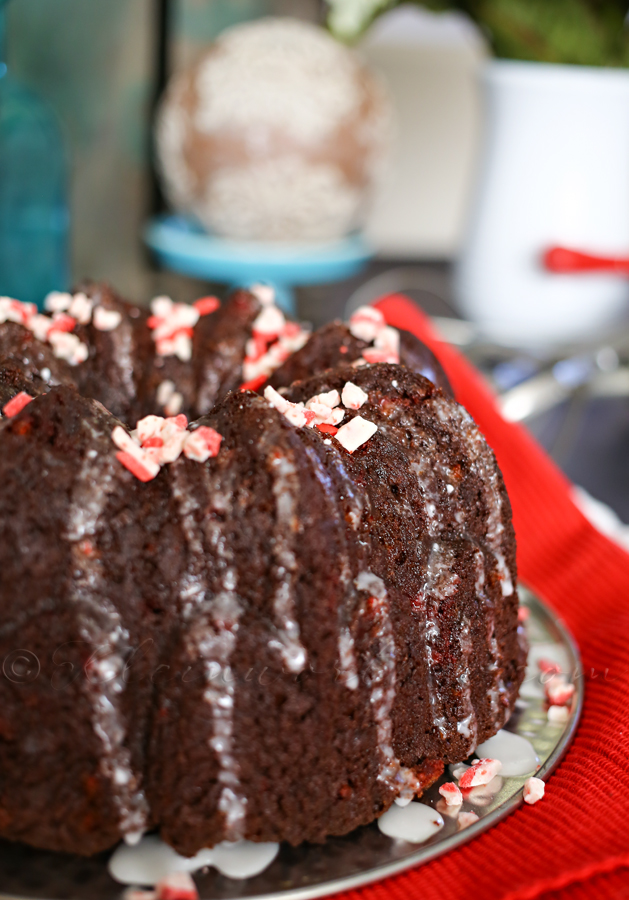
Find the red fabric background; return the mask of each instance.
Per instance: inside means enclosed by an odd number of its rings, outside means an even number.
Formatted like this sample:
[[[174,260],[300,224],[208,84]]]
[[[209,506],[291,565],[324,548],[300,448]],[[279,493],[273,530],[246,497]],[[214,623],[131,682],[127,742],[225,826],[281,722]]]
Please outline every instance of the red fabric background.
[[[378,305],[391,325],[413,332],[433,348],[445,368],[460,402],[469,410],[495,451],[511,500],[517,539],[519,578],[544,598],[564,621],[580,645],[586,681],[584,712],[576,737],[561,765],[549,780],[544,799],[534,807],[523,806],[504,821],[461,848],[423,866],[387,880],[341,895],[348,900],[378,900],[476,898],[491,900],[629,898],[629,556],[590,525],[571,500],[569,482],[522,427],[502,420],[490,390],[478,372],[453,348],[439,340],[428,318],[407,298],[396,295],[385,298]]]

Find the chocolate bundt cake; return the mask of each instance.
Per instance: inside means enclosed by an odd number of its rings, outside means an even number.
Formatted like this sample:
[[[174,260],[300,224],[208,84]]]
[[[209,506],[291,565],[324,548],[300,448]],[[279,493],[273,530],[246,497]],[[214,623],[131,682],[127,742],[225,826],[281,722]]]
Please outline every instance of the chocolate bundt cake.
[[[0,836],[48,849],[93,854],[154,829],[184,856],[224,840],[316,842],[371,822],[397,800],[421,795],[450,762],[460,761],[508,720],[522,679],[525,650],[518,634],[515,547],[509,503],[493,454],[469,416],[450,396],[435,359],[416,342],[406,344],[370,310],[311,335],[279,318],[264,291],[237,293],[220,309],[207,297],[192,314],[158,302],[149,316],[97,286],[56,298],[60,340],[34,311],[0,302],[6,321],[0,327],[0,648]],[[443,388],[397,361],[429,363]],[[247,381],[260,385],[271,377],[262,395],[237,388]],[[189,427],[184,413],[206,413]],[[289,385],[288,379],[308,368],[308,377]]]

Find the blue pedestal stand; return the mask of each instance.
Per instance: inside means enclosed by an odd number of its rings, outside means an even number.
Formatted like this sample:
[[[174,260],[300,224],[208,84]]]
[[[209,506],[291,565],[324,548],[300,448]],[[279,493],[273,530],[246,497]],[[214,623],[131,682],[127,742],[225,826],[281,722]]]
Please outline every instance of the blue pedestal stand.
[[[295,312],[293,288],[297,285],[319,284],[343,280],[357,274],[374,254],[359,233],[337,241],[317,244],[288,244],[236,241],[210,235],[191,220],[180,216],[166,215],[151,220],[144,233],[145,242],[154,253],[163,267],[189,276],[236,286],[245,286],[257,282],[267,283],[275,287],[278,304],[291,314]]]

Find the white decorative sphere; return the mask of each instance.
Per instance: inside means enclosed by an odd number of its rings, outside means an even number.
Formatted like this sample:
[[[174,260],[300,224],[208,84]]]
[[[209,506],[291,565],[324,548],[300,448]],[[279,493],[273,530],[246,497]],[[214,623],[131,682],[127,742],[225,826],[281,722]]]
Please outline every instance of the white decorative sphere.
[[[372,184],[385,154],[390,132],[390,111],[383,89],[352,51],[337,42],[323,28],[294,19],[266,18],[227,29],[194,66],[172,78],[159,109],[156,127],[158,161],[167,197],[178,212],[195,215],[208,230],[235,239],[290,241],[319,241],[337,239],[359,226]]]

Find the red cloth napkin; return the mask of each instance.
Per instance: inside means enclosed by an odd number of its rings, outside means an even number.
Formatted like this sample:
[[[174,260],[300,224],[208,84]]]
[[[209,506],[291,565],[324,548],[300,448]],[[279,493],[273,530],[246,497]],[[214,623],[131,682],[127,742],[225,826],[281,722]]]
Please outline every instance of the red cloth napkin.
[[[493,396],[480,374],[453,348],[440,340],[427,317],[407,298],[393,294],[378,303],[390,325],[413,332],[433,349],[449,376],[458,400],[470,411],[496,454],[511,500],[518,547],[519,578],[549,603],[575,636],[581,651],[585,677],[585,705],[577,734],[565,758],[548,782],[544,799],[533,807],[524,805],[498,825],[461,848],[423,866],[384,881],[341,895],[350,900],[447,900],[451,898],[575,900],[598,898],[629,898],[629,555],[597,531],[573,504],[570,484],[523,427],[502,419]]]

